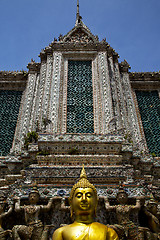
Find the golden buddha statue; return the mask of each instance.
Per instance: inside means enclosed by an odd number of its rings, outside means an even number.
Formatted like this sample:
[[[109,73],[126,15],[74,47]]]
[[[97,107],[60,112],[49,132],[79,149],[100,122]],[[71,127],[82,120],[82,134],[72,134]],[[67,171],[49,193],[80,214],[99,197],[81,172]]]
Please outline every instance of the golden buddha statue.
[[[70,193],[69,201],[70,205],[71,217],[73,217],[74,215],[75,220],[72,224],[61,227],[56,230],[53,235],[52,240],[108,240],[119,240],[118,236],[114,230],[100,223],[96,222],[94,222],[94,217],[96,213],[96,210],[98,202],[97,192],[95,187],[87,180],[86,174],[83,165],[83,168],[81,173],[80,180],[73,187]]]

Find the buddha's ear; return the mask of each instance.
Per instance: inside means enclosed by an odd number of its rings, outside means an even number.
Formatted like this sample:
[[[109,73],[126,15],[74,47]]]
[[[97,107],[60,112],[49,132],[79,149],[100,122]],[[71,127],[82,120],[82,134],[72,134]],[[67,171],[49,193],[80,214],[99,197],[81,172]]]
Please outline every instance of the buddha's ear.
[[[70,196],[68,199],[70,207],[70,216],[73,221],[73,212],[74,214],[73,210],[72,205],[71,201],[72,203]]]
[[[97,211],[98,201],[98,196],[97,199],[95,207],[95,212],[94,210],[95,218],[97,216],[96,211]]]
[[[73,209],[71,205],[70,207],[70,212],[71,220],[73,217]]]
[[[70,206],[70,216],[72,220],[73,222],[74,220],[74,212],[72,206]]]

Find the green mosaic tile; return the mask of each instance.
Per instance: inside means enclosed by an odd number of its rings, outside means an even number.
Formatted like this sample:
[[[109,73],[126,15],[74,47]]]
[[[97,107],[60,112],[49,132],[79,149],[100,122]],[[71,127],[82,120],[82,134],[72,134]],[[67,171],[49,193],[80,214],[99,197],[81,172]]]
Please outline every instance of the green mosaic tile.
[[[145,135],[147,143],[150,153],[153,153],[157,155],[155,156],[160,156],[160,101],[159,96],[157,91],[136,91],[137,101],[138,99],[138,104],[140,111],[142,121]]]
[[[0,155],[4,156],[8,154],[12,145],[15,129],[17,121],[22,93],[21,91],[6,91],[8,90],[2,91],[1,89],[0,94]]]
[[[68,64],[68,73],[67,94],[67,132],[70,133],[93,133],[94,131],[93,109],[93,99],[92,78],[92,62],[90,61],[69,61]]]

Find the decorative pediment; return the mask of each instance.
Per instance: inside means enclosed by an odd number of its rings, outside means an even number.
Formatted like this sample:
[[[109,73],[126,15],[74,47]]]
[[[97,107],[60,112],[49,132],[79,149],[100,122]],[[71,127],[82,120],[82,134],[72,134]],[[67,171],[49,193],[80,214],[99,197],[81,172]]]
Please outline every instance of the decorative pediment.
[[[69,43],[81,43],[86,44],[91,43],[95,43],[99,42],[98,37],[93,35],[87,26],[83,23],[82,18],[80,15],[79,8],[79,0],[77,0],[77,6],[76,21],[75,26],[68,34],[58,40],[62,41],[60,42]]]
[[[62,41],[64,42],[71,43],[83,43],[87,44],[90,43],[94,43],[98,42],[98,37],[93,35],[89,30],[89,28],[88,30],[86,26],[86,28],[82,26],[78,26],[74,27],[66,36],[64,36]]]

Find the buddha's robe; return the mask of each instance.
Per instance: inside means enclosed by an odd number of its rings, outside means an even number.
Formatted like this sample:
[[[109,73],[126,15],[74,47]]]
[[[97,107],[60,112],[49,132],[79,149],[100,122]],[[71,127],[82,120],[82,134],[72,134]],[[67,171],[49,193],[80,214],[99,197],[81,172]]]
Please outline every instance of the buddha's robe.
[[[108,228],[108,227],[100,223],[96,222],[90,223],[92,224],[87,224],[74,222],[74,223],[60,228],[58,229],[54,232],[52,240],[117,240],[119,239],[117,234],[116,233],[112,228]]]

